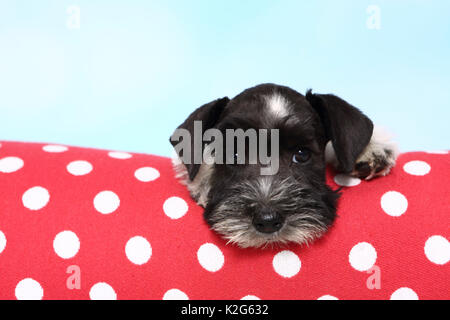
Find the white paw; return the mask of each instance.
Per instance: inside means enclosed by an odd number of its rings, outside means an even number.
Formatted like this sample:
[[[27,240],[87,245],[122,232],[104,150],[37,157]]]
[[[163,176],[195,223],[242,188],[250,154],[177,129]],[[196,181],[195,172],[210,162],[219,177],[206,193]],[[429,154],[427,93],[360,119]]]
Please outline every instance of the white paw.
[[[383,176],[387,175],[395,164],[399,152],[397,144],[393,140],[391,135],[383,129],[379,127],[374,127],[373,135],[367,147],[358,158],[356,162],[355,167],[351,175],[360,178],[368,180],[378,176]]]

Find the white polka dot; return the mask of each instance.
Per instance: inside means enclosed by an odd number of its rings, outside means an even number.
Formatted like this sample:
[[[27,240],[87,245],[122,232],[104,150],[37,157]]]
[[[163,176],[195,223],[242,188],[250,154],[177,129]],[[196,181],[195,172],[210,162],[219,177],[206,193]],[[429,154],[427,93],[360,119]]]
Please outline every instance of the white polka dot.
[[[50,194],[45,188],[38,186],[29,189],[23,194],[22,199],[23,205],[27,208],[34,211],[39,210],[45,207],[49,201],[50,197]]]
[[[74,257],[78,252],[80,247],[80,243],[79,239],[75,233],[71,231],[66,231],[59,232],[55,237],[53,243],[53,247],[56,254],[60,257],[64,259],[68,259]]]
[[[164,295],[162,299],[165,300],[189,300],[189,297],[182,291],[178,289],[169,289]]]
[[[449,152],[445,150],[435,150],[433,151],[427,151],[427,153],[432,154],[448,154]]]
[[[205,243],[198,249],[197,253],[197,257],[200,264],[206,270],[211,272],[215,272],[221,269],[224,263],[224,256],[221,250],[215,245],[211,243]]]
[[[135,236],[128,240],[125,247],[126,256],[131,262],[135,264],[140,265],[147,263],[150,258],[152,254],[152,249],[150,244],[144,237],[140,236]]]
[[[24,164],[23,160],[17,157],[4,157],[6,158],[0,159],[0,172],[5,173],[11,173],[17,171],[22,168]]]
[[[432,262],[439,265],[444,265],[450,261],[450,242],[445,238],[439,235],[435,235],[428,238],[425,244],[424,249],[426,257]]]
[[[142,167],[144,168],[137,169],[134,174],[137,180],[144,182],[149,182],[157,179],[160,175],[159,171],[153,168],[149,167]]]
[[[108,153],[108,156],[112,158],[119,159],[128,159],[132,157],[131,153],[121,152],[112,151]]]
[[[349,254],[349,262],[351,266],[355,269],[359,271],[367,271],[373,267],[377,259],[377,253],[374,247],[370,243],[364,242],[360,242],[354,246],[351,250]]]
[[[93,166],[87,161],[82,160],[78,160],[72,162],[67,165],[67,171],[71,174],[75,176],[80,176],[85,175],[89,173],[93,170]]]
[[[262,300],[258,297],[253,295],[247,295],[243,297],[239,300]]]
[[[411,289],[406,287],[402,287],[393,292],[390,298],[390,300],[419,300],[418,295]]]
[[[396,217],[400,216],[406,212],[408,205],[408,201],[404,195],[396,191],[389,191],[384,194],[381,198],[381,206],[385,213],[391,216]]]
[[[337,174],[334,178],[334,180],[337,185],[349,187],[355,186],[360,184],[361,183],[361,179],[347,175],[343,174]]]
[[[424,161],[420,161],[416,160],[417,161],[412,161],[408,162],[403,166],[403,170],[407,173],[413,175],[419,176],[423,176],[429,173],[431,169],[430,165]]]
[[[166,215],[172,219],[178,219],[182,217],[186,214],[188,210],[188,206],[186,202],[182,199],[178,197],[170,197],[165,201],[163,205],[163,209]]]
[[[97,211],[103,214],[109,214],[115,211],[119,207],[120,203],[120,199],[114,192],[110,191],[102,191],[95,196],[94,201],[94,206]]]
[[[1,230],[0,232],[0,254],[2,253],[6,246],[7,241],[5,236],[3,232]]]
[[[44,145],[42,149],[46,152],[55,153],[59,153],[64,152],[68,150],[68,147],[59,145],[46,145],[45,147]]]
[[[301,262],[298,256],[290,250],[285,250],[280,252],[275,255],[272,262],[275,272],[282,276],[286,278],[290,278],[296,275],[300,271],[301,267]]]
[[[324,295],[320,297],[316,300],[340,300],[336,297],[331,295]]]
[[[99,282],[92,286],[89,292],[90,299],[93,300],[117,300],[117,295],[113,288],[108,284],[104,282]]]
[[[15,288],[15,295],[18,300],[41,300],[43,297],[43,289],[40,284],[40,283],[35,280],[31,278],[25,278],[18,283]]]

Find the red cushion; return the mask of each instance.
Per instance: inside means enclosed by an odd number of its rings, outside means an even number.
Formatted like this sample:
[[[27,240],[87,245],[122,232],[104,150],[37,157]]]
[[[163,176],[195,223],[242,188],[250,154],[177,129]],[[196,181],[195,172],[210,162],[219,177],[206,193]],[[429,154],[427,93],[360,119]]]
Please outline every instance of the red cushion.
[[[208,228],[202,217],[202,209],[191,200],[187,190],[175,179],[169,158],[142,154],[111,153],[107,151],[73,147],[51,147],[40,144],[1,142],[0,150],[0,299],[30,298],[63,299],[113,298],[122,299],[150,299],[175,298],[204,299],[240,299],[247,296],[263,299],[315,299],[322,297],[345,299],[386,299],[395,298],[450,299],[450,246],[449,242],[450,208],[450,156],[448,152],[434,153],[417,152],[402,154],[390,175],[367,182],[353,179],[354,186],[343,187],[336,223],[325,236],[308,247],[293,245],[281,248],[255,249],[241,249],[228,244]],[[338,188],[334,174],[328,171],[328,183],[334,188]]]

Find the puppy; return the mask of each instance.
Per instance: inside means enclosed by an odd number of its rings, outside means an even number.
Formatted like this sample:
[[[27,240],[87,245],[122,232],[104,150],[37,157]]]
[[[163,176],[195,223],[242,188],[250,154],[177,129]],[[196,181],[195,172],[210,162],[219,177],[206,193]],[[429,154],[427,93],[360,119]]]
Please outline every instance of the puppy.
[[[325,170],[327,162],[331,163],[337,171],[365,179],[386,175],[395,164],[397,153],[396,145],[382,132],[374,129],[372,121],[359,110],[337,96],[329,94],[315,94],[308,90],[305,96],[288,87],[271,84],[262,84],[246,90],[230,100],[226,97],[206,104],[197,109],[178,128],[170,139],[175,148],[180,142],[179,135],[175,134],[179,130],[192,134],[199,133],[203,134],[210,129],[223,133],[228,144],[227,130],[233,129],[276,130],[280,140],[269,139],[267,143],[271,145],[278,143],[277,158],[278,166],[273,174],[261,174],[261,169],[266,168],[268,164],[243,162],[230,164],[216,161],[219,154],[224,154],[226,150],[209,150],[210,142],[184,141],[190,149],[190,155],[176,148],[178,155],[173,161],[177,176],[186,186],[197,203],[205,208],[204,217],[209,226],[230,242],[242,247],[263,247],[268,245],[294,243],[303,244],[308,243],[324,234],[335,221],[338,193],[330,189],[325,180]],[[200,162],[194,162],[196,153],[204,156]],[[236,147],[233,151],[236,157],[248,158],[248,154],[244,155],[236,153]],[[252,147],[246,142],[245,153]],[[201,124],[201,129],[194,125]]]

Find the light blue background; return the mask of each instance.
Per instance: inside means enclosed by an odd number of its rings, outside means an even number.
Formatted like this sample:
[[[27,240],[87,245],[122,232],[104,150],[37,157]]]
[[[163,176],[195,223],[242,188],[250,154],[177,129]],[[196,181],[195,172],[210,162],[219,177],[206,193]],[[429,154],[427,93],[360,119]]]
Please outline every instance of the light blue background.
[[[269,1],[265,0],[245,1],[134,1],[0,0],[0,140],[38,141],[168,155],[171,149],[168,139],[173,130],[197,107],[216,98],[226,96],[232,97],[246,88],[264,82],[273,82],[290,86],[302,92],[309,88],[317,92],[337,94],[359,107],[377,123],[389,128],[395,133],[402,151],[448,149],[450,137],[449,121],[450,115],[450,1],[440,0]],[[381,30],[367,28],[368,5],[377,5],[381,11]],[[69,29],[66,24],[71,15],[66,11],[70,5],[80,6],[80,29]]]

